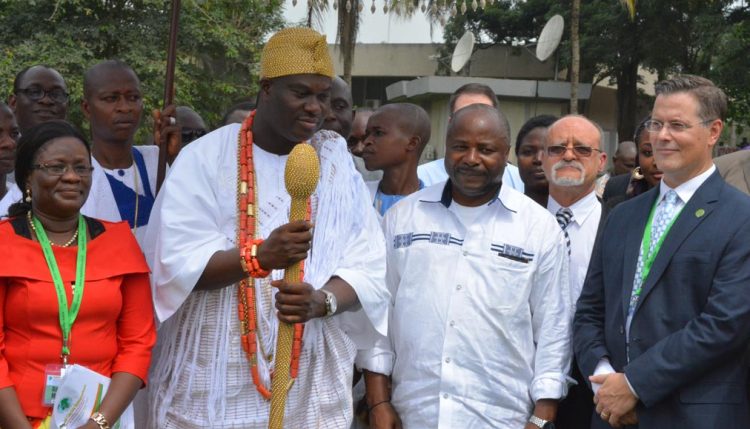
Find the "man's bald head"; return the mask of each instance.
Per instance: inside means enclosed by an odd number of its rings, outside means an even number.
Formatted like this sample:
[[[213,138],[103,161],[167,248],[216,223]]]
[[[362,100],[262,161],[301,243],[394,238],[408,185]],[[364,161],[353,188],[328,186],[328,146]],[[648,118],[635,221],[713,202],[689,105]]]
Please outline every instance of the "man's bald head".
[[[587,129],[596,133],[597,149],[599,146],[603,137],[603,131],[600,125],[582,115],[572,114],[562,117],[553,123],[547,131],[551,131],[556,127],[574,127],[580,130]]]
[[[559,203],[565,207],[569,207],[573,203],[584,197],[594,190],[595,182],[599,173],[603,171],[606,161],[606,154],[601,149],[602,131],[598,124],[580,115],[568,115],[558,120],[549,127],[545,140],[545,150],[542,156],[543,168],[548,179],[550,195]]]
[[[81,105],[82,111],[90,124],[94,144],[105,142],[117,144],[131,144],[140,123],[143,109],[143,99],[139,80],[135,72],[126,64],[117,60],[110,60],[95,65],[88,69],[84,76],[84,95]]]
[[[17,74],[13,84],[13,93],[9,98],[9,106],[13,111],[22,131],[27,130],[37,125],[50,120],[66,119],[69,100],[66,84],[61,74],[55,69],[42,65],[35,65],[22,70]]]
[[[408,165],[416,169],[419,158],[430,137],[430,123],[426,112],[419,106],[408,103],[396,103],[383,106],[373,113],[367,122],[365,137],[362,148],[362,157],[368,170],[383,170],[386,175],[395,168],[401,168]]]
[[[448,124],[447,134],[450,135],[459,117],[470,114],[473,115],[480,115],[486,117],[497,124],[498,130],[502,133],[502,137],[506,142],[510,142],[510,137],[511,129],[507,117],[500,111],[496,108],[490,105],[482,104],[477,103],[466,106],[456,111],[451,118]]]
[[[330,109],[323,123],[323,129],[331,130],[336,132],[346,139],[350,136],[354,114],[351,90],[349,86],[344,79],[337,76],[332,79],[330,102]]]
[[[625,174],[631,171],[635,168],[636,164],[637,149],[636,144],[632,141],[624,141],[619,144],[613,158],[613,171],[615,175]]]
[[[510,147],[509,142],[510,130],[504,115],[494,107],[482,104],[473,104],[458,110],[450,119],[446,139],[445,167],[452,185],[451,191],[453,199],[461,205],[475,207],[487,202],[496,196],[501,183]]]
[[[97,88],[107,81],[110,74],[114,72],[119,72],[124,71],[132,75],[138,83],[140,85],[137,75],[133,69],[127,64],[119,60],[107,60],[91,67],[85,72],[83,82],[84,99],[89,99]]]
[[[398,127],[403,130],[405,134],[412,135],[420,138],[420,142],[419,153],[421,153],[431,136],[431,126],[429,117],[426,111],[421,107],[415,104],[409,103],[393,103],[381,107],[377,112],[378,114],[387,113],[393,120]]]
[[[331,87],[332,97],[337,94],[346,101],[351,106],[353,102],[350,88],[346,81],[342,78],[337,76],[332,79],[332,89]]]

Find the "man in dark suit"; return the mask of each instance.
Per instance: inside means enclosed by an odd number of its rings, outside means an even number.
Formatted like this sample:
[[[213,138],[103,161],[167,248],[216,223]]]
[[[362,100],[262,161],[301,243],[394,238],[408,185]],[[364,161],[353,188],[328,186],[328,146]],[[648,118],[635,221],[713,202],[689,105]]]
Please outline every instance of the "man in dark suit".
[[[711,160],[711,151],[720,136],[726,111],[726,95],[709,80],[694,76],[681,76],[656,84],[656,99],[649,124],[655,159],[664,174],[660,185],[641,195],[623,203],[612,211],[596,244],[574,321],[574,349],[581,372],[588,375],[594,389],[597,417],[592,420],[593,429],[637,425],[638,429],[665,428],[749,428],[750,422],[746,384],[748,368],[744,357],[750,337],[750,232],[750,199],[723,181]]]

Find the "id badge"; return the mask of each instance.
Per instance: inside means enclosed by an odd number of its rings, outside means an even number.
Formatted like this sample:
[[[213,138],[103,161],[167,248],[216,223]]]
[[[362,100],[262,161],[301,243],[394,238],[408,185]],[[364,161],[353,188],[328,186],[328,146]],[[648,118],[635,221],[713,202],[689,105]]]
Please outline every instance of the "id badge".
[[[42,404],[47,407],[53,407],[55,398],[58,389],[61,385],[66,369],[64,365],[60,364],[50,364],[45,366],[45,383],[43,393]]]

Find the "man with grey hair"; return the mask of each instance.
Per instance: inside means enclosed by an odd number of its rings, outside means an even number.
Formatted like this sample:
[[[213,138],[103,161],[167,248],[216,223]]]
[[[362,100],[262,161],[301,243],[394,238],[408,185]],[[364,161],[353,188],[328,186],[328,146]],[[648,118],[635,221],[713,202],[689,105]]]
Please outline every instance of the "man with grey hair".
[[[598,200],[595,190],[597,176],[605,168],[607,155],[601,149],[602,132],[598,125],[585,117],[576,115],[569,115],[558,120],[548,128],[542,159],[542,165],[549,184],[549,196],[547,208],[556,218],[564,234],[569,258],[570,301],[574,306],[582,289],[595,240],[603,217],[603,204]],[[581,375],[574,367],[572,375],[578,384],[571,389],[567,398],[561,403],[556,426],[566,429],[588,427],[593,407],[592,402],[592,394]]]
[[[727,96],[709,80],[698,76],[679,76],[658,83],[650,121],[646,124],[654,151],[654,158],[663,174],[660,185],[621,204],[609,216],[595,247],[574,320],[574,348],[581,371],[593,385],[601,384],[595,396],[596,412],[591,428],[600,429],[636,424],[639,429],[674,428],[689,429],[750,427],[749,403],[745,385],[748,376],[747,347],[750,337],[750,242],[750,198],[723,181],[712,160],[712,151],[722,133],[727,107]]]

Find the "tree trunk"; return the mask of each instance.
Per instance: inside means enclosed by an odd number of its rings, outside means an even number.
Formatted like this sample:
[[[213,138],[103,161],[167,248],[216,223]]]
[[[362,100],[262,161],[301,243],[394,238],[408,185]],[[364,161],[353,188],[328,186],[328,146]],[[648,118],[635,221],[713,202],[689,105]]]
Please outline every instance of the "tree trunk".
[[[634,134],[636,126],[639,120],[637,109],[639,73],[639,65],[641,60],[640,23],[633,18],[628,24],[629,29],[621,42],[623,46],[621,52],[623,63],[616,75],[617,85],[616,97],[618,110],[617,119],[618,142],[634,139],[637,143]]]
[[[357,4],[355,1],[348,12],[344,4],[340,4],[338,13],[339,27],[338,34],[342,60],[343,60],[343,78],[351,88],[351,74],[353,66],[356,41],[356,25],[353,21],[358,19],[357,12]]]
[[[618,142],[632,139],[635,131],[637,121],[640,119],[636,117],[637,111],[637,94],[638,72],[638,61],[633,61],[621,70],[623,71],[617,75],[617,89],[616,94],[618,110],[617,124],[618,136]]]
[[[572,50],[571,57],[571,71],[570,75],[571,85],[570,108],[570,114],[578,114],[578,88],[580,69],[580,48],[579,29],[580,7],[580,0],[572,0],[571,21],[571,46]]]

